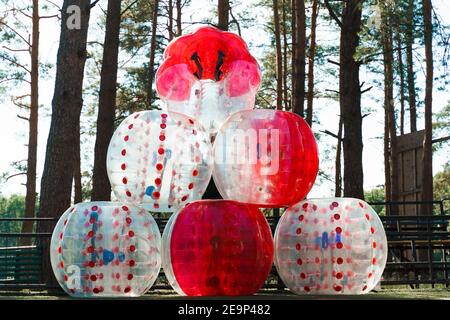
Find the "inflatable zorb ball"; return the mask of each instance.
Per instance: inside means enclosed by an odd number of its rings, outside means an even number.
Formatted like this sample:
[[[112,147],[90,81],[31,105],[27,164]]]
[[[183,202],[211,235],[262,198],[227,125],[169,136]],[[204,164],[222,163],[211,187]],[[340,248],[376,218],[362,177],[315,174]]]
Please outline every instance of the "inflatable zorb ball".
[[[50,250],[51,265],[56,278],[62,288],[71,296],[88,298],[93,297],[136,297],[142,295],[153,285],[160,271],[161,261],[160,249],[161,243],[161,237],[157,224],[151,215],[143,209],[133,206],[110,202],[90,202],[75,204],[62,215],[55,228],[51,239]]]
[[[217,135],[214,145],[214,151],[215,159],[213,175],[218,189],[223,198],[257,205],[261,207],[287,207],[303,200],[311,189],[318,173],[318,154],[316,142],[313,132],[303,118],[293,113],[289,112],[270,110],[248,110],[238,112],[230,116]]]
[[[247,46],[243,39],[234,33],[222,31],[214,27],[204,26],[173,40],[167,47],[164,53],[164,60],[156,73],[156,88],[159,95],[165,103],[168,110],[182,113],[199,120],[210,134],[214,134],[220,127],[229,115],[237,111],[254,108],[255,96],[261,82],[261,75],[258,63],[250,54]]]
[[[275,264],[279,274],[286,286],[292,291],[297,294],[362,294],[370,292],[378,283],[384,270],[387,258],[387,242],[385,232],[381,221],[376,213],[368,204],[361,200],[346,198],[336,198],[334,199],[313,199],[303,201],[289,208],[280,219],[275,234]]]
[[[133,203],[153,212],[172,212],[178,207],[182,206],[191,201],[200,199],[205,191],[211,177],[212,165],[212,149],[208,136],[201,125],[193,119],[181,114],[156,111],[145,111],[131,115],[122,122],[115,132],[110,142],[107,155],[107,170],[112,189],[119,201],[129,203]]]
[[[164,271],[171,286],[181,295],[194,296],[226,296],[251,295],[257,292],[263,285],[271,269],[273,260],[273,240],[270,228],[264,217],[257,207],[232,201],[220,200],[204,200],[191,203],[171,217],[164,231],[162,255]]]

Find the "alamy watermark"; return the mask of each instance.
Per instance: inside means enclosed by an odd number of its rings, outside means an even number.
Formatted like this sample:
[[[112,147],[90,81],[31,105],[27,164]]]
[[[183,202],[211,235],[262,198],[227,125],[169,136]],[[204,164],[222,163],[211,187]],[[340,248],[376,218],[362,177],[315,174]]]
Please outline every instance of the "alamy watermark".
[[[70,5],[69,7],[68,5],[66,12],[68,15],[67,22],[66,20],[66,25],[69,30],[80,30],[81,28],[81,8],[77,5]]]
[[[221,134],[216,138],[215,145],[214,159],[216,164],[221,165],[258,165],[260,175],[273,175],[278,173],[280,156],[280,133],[279,129],[254,129],[250,128],[246,130],[238,129],[228,130]]]
[[[70,290],[79,290],[81,287],[81,273],[80,268],[76,265],[69,265],[66,270],[67,280],[67,288]]]

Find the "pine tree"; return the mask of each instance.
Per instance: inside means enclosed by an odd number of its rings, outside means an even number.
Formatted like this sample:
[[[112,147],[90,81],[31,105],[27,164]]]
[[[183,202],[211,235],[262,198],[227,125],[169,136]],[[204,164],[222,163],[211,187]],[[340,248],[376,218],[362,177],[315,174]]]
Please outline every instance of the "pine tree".
[[[360,40],[359,34],[362,24],[362,1],[358,0],[352,0],[346,1],[343,5],[341,18],[338,17],[334,9],[327,0],[324,2],[330,15],[341,29],[340,44],[340,51],[339,72],[340,76],[339,85],[339,91],[341,115],[343,123],[344,136],[343,141],[344,167],[344,196],[364,199],[363,181],[364,181],[362,154],[363,150],[362,129],[361,96],[361,87],[359,77],[359,71],[361,62],[356,60],[355,57]]]
[[[41,180],[40,215],[57,218],[71,205],[71,193],[74,168],[74,162],[73,155],[77,146],[77,140],[80,133],[75,130],[80,124],[80,115],[83,103],[82,89],[85,63],[86,59],[86,47],[91,4],[90,0],[65,0],[62,9],[61,30],[56,69],[55,87],[52,105],[52,116],[47,145],[43,176]],[[48,248],[46,245],[43,254],[43,270],[48,271],[43,277],[47,284],[55,280],[50,265]],[[38,228],[40,232],[52,232],[54,225],[44,222],[40,222]],[[68,10],[69,5],[80,9],[74,13]],[[76,23],[71,24],[72,21],[79,20],[79,29]]]
[[[99,107],[97,121],[97,125],[93,177],[92,200],[97,200],[110,201],[111,197],[111,188],[107,172],[106,164],[107,160],[106,158],[109,143],[114,131],[114,124],[116,104],[117,73],[118,67],[119,38],[121,15],[121,0],[109,0],[107,13],[105,37],[103,48],[103,56],[101,74],[99,98]]]

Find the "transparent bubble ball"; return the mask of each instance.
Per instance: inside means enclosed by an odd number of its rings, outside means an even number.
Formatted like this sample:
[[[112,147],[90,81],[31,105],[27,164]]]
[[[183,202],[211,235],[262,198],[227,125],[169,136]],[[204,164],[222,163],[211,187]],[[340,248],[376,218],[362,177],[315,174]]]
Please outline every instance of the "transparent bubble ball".
[[[386,264],[387,256],[387,239],[382,223],[377,214],[367,203],[361,200],[348,198],[332,198],[328,199],[313,199],[305,200],[289,208],[280,219],[274,236],[275,248],[275,264],[281,278],[287,287],[296,294],[364,294],[370,292],[380,280]]]
[[[143,209],[135,206],[109,202],[88,202],[77,204],[68,209],[61,217],[55,227],[51,238],[50,251],[51,264],[55,277],[62,288],[71,296],[84,298],[97,297],[136,297],[145,293],[153,284],[157,278],[161,265],[161,257],[160,253],[161,237],[157,224],[151,215]]]
[[[107,170],[112,189],[118,200],[122,202],[133,203],[153,212],[171,212],[191,201],[200,199],[205,191],[212,174],[212,147],[208,136],[201,125],[195,120],[184,115],[176,113],[166,113],[161,111],[154,110],[135,113],[126,118],[115,131],[109,146],[107,156]]]

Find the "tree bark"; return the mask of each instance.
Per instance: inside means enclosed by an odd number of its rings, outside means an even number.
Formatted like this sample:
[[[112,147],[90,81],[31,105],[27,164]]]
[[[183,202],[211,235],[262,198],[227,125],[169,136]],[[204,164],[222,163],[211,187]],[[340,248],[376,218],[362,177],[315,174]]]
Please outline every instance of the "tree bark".
[[[315,64],[316,44],[316,35],[317,19],[319,11],[319,5],[318,0],[313,0],[311,22],[311,35],[309,52],[308,61],[308,81],[307,104],[306,121],[312,128],[313,116],[313,111],[314,89],[314,68]]]
[[[218,0],[218,27],[219,29],[224,31],[228,31],[229,19],[229,8],[230,10],[229,0]]]
[[[305,5],[304,0],[296,0],[294,13],[296,17],[296,23],[294,31],[296,40],[295,47],[295,66],[293,76],[296,79],[294,84],[292,108],[293,112],[303,117],[304,117],[305,84],[305,70],[306,48],[306,26]]]
[[[80,126],[77,126],[76,130],[79,134],[77,135],[78,139],[77,138],[74,156],[74,170],[73,174],[74,186],[74,204],[83,202],[82,186],[81,163],[81,143]]]
[[[284,0],[282,2],[282,25],[283,47],[283,98],[284,110],[288,110],[290,109],[289,105],[288,86],[288,55],[287,24],[287,19],[286,8],[287,2],[288,1]]]
[[[391,180],[390,157],[390,143],[389,120],[389,111],[387,107],[385,102],[384,111],[384,163],[385,185],[384,191],[385,195],[385,201],[390,203],[391,199]],[[385,209],[386,215],[390,215],[390,206],[386,204]]]
[[[40,20],[39,13],[39,0],[33,0],[32,23],[31,65],[31,98],[30,105],[29,126],[28,149],[27,172],[25,208],[25,218],[32,218],[35,216],[36,204],[36,175],[38,135],[38,119],[39,97],[39,38],[40,40],[39,27]],[[24,221],[22,225],[22,233],[30,233],[33,231],[34,221]],[[28,237],[25,237],[20,240],[21,245],[31,245],[32,238]]]
[[[110,141],[114,131],[114,124],[116,104],[117,78],[120,28],[121,16],[121,0],[109,0],[107,13],[102,66],[101,73],[99,97],[99,107],[98,112],[95,149],[92,192],[91,199],[94,201],[111,201],[111,187],[108,176],[106,164],[107,160],[107,152]]]
[[[274,32],[276,48],[276,72],[277,88],[276,92],[277,96],[276,97],[276,110],[282,110],[283,106],[283,61],[281,44],[279,15],[278,0],[273,0],[273,12]]]
[[[342,195],[342,176],[341,171],[342,171],[341,167],[342,147],[343,124],[343,119],[340,115],[339,120],[339,125],[337,143],[336,153],[335,166],[335,197],[341,197]]]
[[[167,8],[168,14],[168,29],[169,41],[171,41],[172,40],[174,36],[173,29],[173,0],[168,0],[168,10]]]
[[[398,70],[400,81],[399,87],[400,95],[400,134],[403,135],[405,134],[405,125],[404,127],[405,121],[405,85],[404,68],[402,48],[401,30],[399,25],[397,28],[396,36],[397,52],[398,66]]]
[[[384,64],[384,81],[385,103],[385,121],[388,125],[389,140],[389,151],[390,197],[390,201],[399,201],[399,183],[398,172],[397,147],[396,120],[394,106],[394,81],[393,58],[393,44],[391,22],[389,15],[391,10],[388,5],[384,2],[382,12],[382,20],[383,20],[381,33],[382,33],[383,56]],[[398,215],[398,210],[397,206],[391,206],[389,214],[394,215]]]
[[[432,162],[433,158],[432,153],[432,115],[433,71],[433,45],[432,4],[431,0],[422,0],[423,13],[424,19],[424,35],[426,64],[426,77],[425,100],[425,135],[423,145],[423,153],[422,164],[423,168],[422,173],[422,201],[433,201],[433,173]],[[422,205],[422,215],[431,215],[434,207],[430,204]]]
[[[343,144],[344,164],[344,196],[364,199],[363,178],[363,167],[362,156],[363,150],[362,127],[361,102],[361,93],[359,77],[360,62],[355,60],[356,49],[358,48],[360,38],[358,34],[361,28],[361,0],[350,0],[345,2],[342,14],[342,21],[340,43],[340,78],[339,83],[340,104],[341,114],[343,118],[344,136]]]
[[[177,36],[181,36],[182,34],[182,6],[181,1],[183,0],[176,0],[177,15],[176,19],[177,29]]]
[[[417,122],[416,99],[415,76],[414,70],[413,51],[412,47],[414,42],[414,0],[409,0],[407,16],[407,20],[410,24],[406,27],[406,42],[407,74],[408,92],[408,96],[410,112],[410,128],[411,132],[417,132]]]
[[[78,132],[74,130],[80,122],[80,116],[83,103],[82,93],[84,70],[87,53],[86,46],[90,13],[90,0],[65,0],[61,12],[61,29],[56,68],[55,88],[52,103],[52,116],[47,145],[44,169],[41,181],[40,210],[40,216],[58,218],[71,204],[71,190],[74,167],[73,155],[75,151]],[[45,239],[43,243],[43,271],[44,269],[43,281],[48,284],[56,283],[50,264],[48,247],[49,239]],[[80,7],[80,28],[69,28],[67,22],[73,13],[68,13],[67,8],[72,5]],[[43,222],[39,224],[39,232],[52,232],[55,224]]]
[[[150,52],[149,65],[148,70],[149,68],[149,74],[147,94],[147,101],[149,109],[151,109],[154,100],[153,87],[153,82],[155,73],[154,70],[154,65],[155,57],[157,46],[156,36],[157,32],[157,24],[158,16],[159,0],[154,0],[154,3],[152,19],[152,28],[151,37]]]
[[[296,77],[294,76],[296,73],[296,65],[297,67],[296,58],[297,37],[296,32],[296,13],[295,15],[296,7],[296,1],[298,0],[291,0],[291,29],[292,27],[291,34],[292,41],[291,50],[291,93],[290,106],[290,110],[293,111],[293,107],[295,104],[295,89],[297,85],[296,83],[297,81]]]

